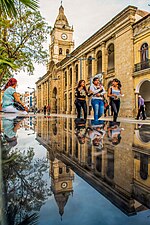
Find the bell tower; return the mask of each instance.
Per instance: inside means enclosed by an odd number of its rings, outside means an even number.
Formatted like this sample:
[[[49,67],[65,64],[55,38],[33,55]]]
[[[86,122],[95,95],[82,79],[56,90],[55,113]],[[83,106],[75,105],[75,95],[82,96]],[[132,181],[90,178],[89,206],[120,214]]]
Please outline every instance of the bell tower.
[[[59,8],[59,13],[57,17],[55,22],[54,27],[50,33],[51,43],[49,47],[50,55],[50,61],[54,61],[55,63],[59,62],[65,58],[67,54],[68,54],[73,51],[74,47],[73,34],[73,27],[69,26],[68,20],[67,19],[64,13],[64,7],[62,6],[62,2],[61,0],[61,5]]]
[[[71,193],[73,193],[73,188],[74,172],[62,162],[62,161],[55,158],[55,160],[51,161],[50,165],[51,165],[50,169],[51,183],[51,189],[54,194],[55,199],[59,209],[59,213],[62,219],[62,215],[64,214],[64,209],[67,202]]]

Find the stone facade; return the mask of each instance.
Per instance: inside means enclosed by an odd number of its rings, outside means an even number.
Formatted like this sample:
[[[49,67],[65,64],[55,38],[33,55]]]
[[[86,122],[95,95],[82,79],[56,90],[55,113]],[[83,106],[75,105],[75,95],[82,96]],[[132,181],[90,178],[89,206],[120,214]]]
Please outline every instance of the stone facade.
[[[82,44],[73,51],[74,44],[73,41],[73,28],[69,26],[66,16],[64,14],[64,9],[61,5],[60,10],[53,29],[51,33],[50,60],[47,73],[36,82],[38,97],[37,103],[38,108],[42,108],[46,104],[51,106],[51,112],[58,113],[75,114],[74,95],[74,91],[77,84],[80,79],[85,79],[88,88],[90,84],[90,79],[97,74],[101,74],[102,76],[104,85],[107,91],[111,81],[115,76],[122,82],[122,91],[125,96],[121,100],[120,116],[129,117],[135,116],[137,112],[137,93],[141,93],[145,99],[146,97],[146,106],[148,110],[150,106],[148,91],[150,84],[150,65],[148,55],[146,59],[146,68],[142,67],[136,72],[136,64],[141,63],[141,58],[139,57],[141,45],[146,42],[149,47],[150,43],[150,31],[149,26],[150,14],[139,10],[133,6],[129,6],[122,11],[117,15],[113,19],[100,29]],[[147,47],[147,56],[149,53],[149,48]],[[144,92],[143,87],[145,87]]]

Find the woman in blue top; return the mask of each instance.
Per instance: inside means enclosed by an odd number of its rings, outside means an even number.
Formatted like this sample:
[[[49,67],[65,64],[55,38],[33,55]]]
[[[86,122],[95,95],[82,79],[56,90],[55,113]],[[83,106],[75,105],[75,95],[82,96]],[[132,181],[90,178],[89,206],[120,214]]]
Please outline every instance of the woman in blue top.
[[[4,92],[2,100],[2,106],[3,112],[19,113],[23,114],[27,114],[28,110],[28,109],[21,101],[19,97],[17,91],[16,93],[17,80],[14,78],[10,78],[8,82],[7,83],[4,88]],[[14,103],[15,101],[21,104],[25,109],[24,111],[20,111],[18,110],[14,107]]]
[[[118,115],[120,107],[120,97],[123,96],[121,92],[121,86],[122,86],[120,81],[118,79],[114,78],[112,81],[112,85],[108,90],[108,97],[110,97],[110,104],[112,108],[113,114],[113,121],[116,122],[117,120]]]

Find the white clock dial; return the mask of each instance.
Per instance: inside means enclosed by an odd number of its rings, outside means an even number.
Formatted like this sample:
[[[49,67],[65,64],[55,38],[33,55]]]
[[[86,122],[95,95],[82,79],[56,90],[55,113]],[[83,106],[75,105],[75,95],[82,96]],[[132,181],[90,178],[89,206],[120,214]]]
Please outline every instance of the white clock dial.
[[[67,38],[67,34],[63,33],[61,36],[62,39],[66,40]]]
[[[61,186],[64,190],[68,185],[67,182],[63,182],[61,185]]]

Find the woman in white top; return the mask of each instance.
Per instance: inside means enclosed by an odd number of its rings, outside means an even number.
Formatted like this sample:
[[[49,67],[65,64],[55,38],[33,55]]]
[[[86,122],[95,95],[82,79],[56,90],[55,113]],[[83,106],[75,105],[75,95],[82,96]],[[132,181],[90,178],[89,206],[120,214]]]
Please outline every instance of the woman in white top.
[[[97,120],[104,114],[104,94],[106,93],[104,88],[102,84],[99,82],[99,78],[98,77],[94,77],[93,79],[93,83],[90,87],[90,93],[94,94],[92,95],[92,99],[91,102],[94,112],[94,120],[98,121]]]
[[[108,97],[110,97],[110,104],[112,108],[113,114],[113,121],[116,122],[117,120],[118,115],[120,107],[120,97],[123,96],[121,90],[121,86],[122,86],[120,81],[119,80],[115,78],[114,80],[113,78],[112,85],[108,90]]]

